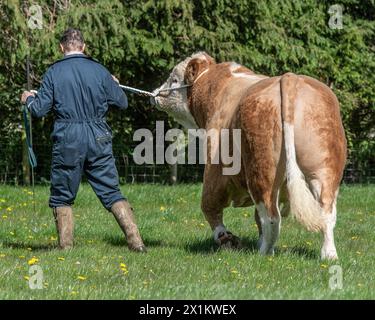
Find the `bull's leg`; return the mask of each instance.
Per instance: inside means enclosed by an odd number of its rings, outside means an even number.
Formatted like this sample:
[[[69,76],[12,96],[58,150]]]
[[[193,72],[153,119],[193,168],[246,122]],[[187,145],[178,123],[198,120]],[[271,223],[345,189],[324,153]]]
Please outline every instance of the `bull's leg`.
[[[277,240],[279,236],[280,231],[281,219],[280,213],[276,202],[271,205],[267,205],[263,202],[259,202],[256,206],[259,216],[261,224],[261,228],[260,247],[259,249],[261,254],[268,255],[274,255],[274,247]]]
[[[223,176],[221,166],[212,164],[207,164],[205,168],[204,178],[201,207],[206,219],[208,222],[213,232],[214,241],[221,247],[234,248],[240,248],[240,243],[239,238],[234,235],[225,226],[223,222],[223,212],[224,208],[228,207],[230,201],[227,188],[228,186],[228,177]]]
[[[259,238],[258,241],[257,246],[259,250],[262,244],[262,225],[258,210],[255,207],[255,219],[258,229]]]
[[[323,210],[323,214],[325,222],[325,228],[322,232],[323,236],[323,245],[321,249],[321,259],[334,260],[338,258],[336,249],[334,241],[334,229],[336,222],[336,203],[338,191],[334,192],[331,185],[330,181],[323,176],[320,178],[309,181],[310,188],[315,198],[320,204]]]
[[[333,232],[336,222],[336,203],[334,203],[332,207],[332,211],[329,214],[323,213],[325,215],[326,227],[324,231],[323,232],[323,245],[321,251],[321,259],[323,259],[334,260],[338,258],[336,249],[334,241],[334,232]]]
[[[228,248],[240,248],[241,244],[239,238],[226,228],[223,222],[223,208],[219,208],[217,203],[216,208],[210,207],[207,202],[205,202],[203,197],[202,204],[202,210],[213,232],[214,241],[221,247]]]

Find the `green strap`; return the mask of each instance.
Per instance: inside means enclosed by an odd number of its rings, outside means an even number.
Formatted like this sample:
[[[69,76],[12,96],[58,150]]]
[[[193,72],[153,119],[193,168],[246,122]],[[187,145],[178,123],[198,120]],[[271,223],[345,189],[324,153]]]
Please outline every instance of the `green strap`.
[[[23,115],[24,125],[26,133],[26,141],[28,149],[28,157],[30,165],[33,168],[37,167],[37,162],[34,151],[33,150],[31,140],[31,129],[29,124],[28,115],[28,111],[26,105],[23,105],[22,112],[23,110]]]

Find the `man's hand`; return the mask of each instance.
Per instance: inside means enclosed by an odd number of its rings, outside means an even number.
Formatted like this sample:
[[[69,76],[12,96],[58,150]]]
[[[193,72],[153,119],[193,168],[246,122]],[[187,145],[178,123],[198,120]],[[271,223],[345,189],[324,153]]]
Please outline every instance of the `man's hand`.
[[[113,80],[119,84],[119,80],[113,75],[112,76]]]
[[[26,99],[30,96],[35,96],[35,94],[29,91],[24,91],[21,96],[20,101],[21,99],[21,103],[25,104],[26,103]]]

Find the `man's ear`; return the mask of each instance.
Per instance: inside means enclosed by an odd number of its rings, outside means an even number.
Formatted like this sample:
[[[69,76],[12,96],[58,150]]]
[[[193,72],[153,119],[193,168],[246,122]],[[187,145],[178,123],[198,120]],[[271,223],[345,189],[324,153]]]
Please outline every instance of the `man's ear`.
[[[209,66],[212,62],[213,61],[203,58],[192,58],[194,59],[190,60],[186,68],[185,73],[185,83],[189,85],[193,84],[194,82],[201,73],[209,68]]]
[[[64,48],[62,44],[59,44],[61,52],[64,53]]]

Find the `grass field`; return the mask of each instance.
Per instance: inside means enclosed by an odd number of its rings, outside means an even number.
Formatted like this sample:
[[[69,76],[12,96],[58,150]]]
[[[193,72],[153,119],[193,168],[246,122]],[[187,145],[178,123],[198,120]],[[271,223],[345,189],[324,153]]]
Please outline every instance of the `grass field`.
[[[140,229],[149,251],[146,255],[133,253],[128,250],[123,236],[112,215],[103,209],[88,185],[82,185],[75,206],[75,248],[70,251],[60,251],[56,248],[57,242],[54,222],[47,204],[49,187],[36,187],[36,215],[32,209],[32,195],[28,189],[5,186],[0,187],[0,299],[365,299],[375,299],[375,186],[342,186],[338,203],[338,220],[336,228],[336,243],[340,260],[332,263],[319,260],[321,242],[320,235],[309,233],[290,218],[283,220],[281,234],[274,257],[262,257],[256,251],[257,230],[253,217],[253,208],[226,209],[225,221],[230,230],[241,237],[246,247],[240,251],[218,250],[213,242],[211,232],[200,210],[200,197],[201,185],[180,185],[175,187],[156,185],[126,185],[121,188],[134,205]],[[29,268],[34,263],[43,269],[43,289],[29,289]],[[343,269],[343,289],[333,290],[329,289],[330,265],[338,265]]]

